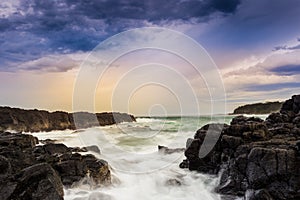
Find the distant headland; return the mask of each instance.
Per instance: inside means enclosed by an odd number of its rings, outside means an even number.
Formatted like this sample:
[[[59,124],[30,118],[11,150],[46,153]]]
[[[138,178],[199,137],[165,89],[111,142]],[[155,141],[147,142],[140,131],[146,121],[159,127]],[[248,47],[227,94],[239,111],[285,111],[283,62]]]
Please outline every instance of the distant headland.
[[[283,102],[276,101],[274,102],[256,103],[252,104],[248,104],[240,106],[234,110],[232,114],[269,114],[274,112],[278,112],[281,109]]]

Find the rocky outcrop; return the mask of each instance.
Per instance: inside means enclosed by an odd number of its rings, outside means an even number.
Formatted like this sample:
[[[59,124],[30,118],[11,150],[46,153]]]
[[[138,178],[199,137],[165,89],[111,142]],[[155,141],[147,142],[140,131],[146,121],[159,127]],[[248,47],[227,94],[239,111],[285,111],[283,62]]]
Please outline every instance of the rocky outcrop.
[[[261,103],[249,104],[241,106],[235,109],[233,113],[231,114],[269,114],[273,112],[277,112],[281,109],[283,102],[278,102],[279,101],[275,102],[271,102]]]
[[[93,155],[90,154],[82,155],[73,151],[87,151],[89,148],[70,148],[62,144],[48,143],[41,146],[37,146],[38,140],[31,135],[15,133],[0,132],[0,200],[22,200],[28,199],[37,200],[44,199],[48,200],[57,199],[63,199],[63,186],[69,187],[84,178],[89,178],[96,186],[107,185],[111,184],[111,177],[109,167],[106,161],[98,159]],[[91,149],[98,151],[93,145]]]
[[[167,148],[169,147],[159,145],[158,147],[158,151],[165,154],[180,153],[184,152],[185,150],[185,148]]]
[[[34,132],[45,131],[60,130],[80,128],[87,128],[95,126],[99,126],[110,125],[122,122],[130,122],[135,121],[134,116],[124,113],[113,112],[107,113],[98,113],[94,114],[86,112],[69,113],[65,112],[58,111],[54,112],[50,112],[41,110],[25,110],[17,108],[4,107],[0,107],[0,131],[13,130],[19,132]]]
[[[193,139],[188,139],[185,155],[187,159],[180,164],[180,167],[198,171],[204,173],[216,174],[222,172],[221,179],[216,191],[222,194],[242,197],[246,200],[282,200],[286,199],[293,200],[300,199],[300,100],[300,95],[296,95],[282,104],[280,112],[271,114],[265,121],[258,118],[239,116],[234,118],[229,125],[212,124],[204,126],[198,130]],[[221,134],[211,152],[203,158],[199,158],[199,151],[208,133],[209,128],[215,130],[220,130]],[[218,127],[223,127],[222,129],[218,129]]]

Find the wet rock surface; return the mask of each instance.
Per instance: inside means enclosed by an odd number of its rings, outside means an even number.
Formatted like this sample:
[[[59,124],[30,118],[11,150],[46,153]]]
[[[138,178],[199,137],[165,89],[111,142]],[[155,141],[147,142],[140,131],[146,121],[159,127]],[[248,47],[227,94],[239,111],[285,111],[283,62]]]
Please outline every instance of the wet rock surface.
[[[60,111],[52,112],[41,110],[27,110],[16,108],[4,107],[0,107],[0,131],[14,130],[18,132],[36,132],[45,131],[60,130],[80,128],[87,128],[95,126],[99,126],[110,125],[123,122],[130,122],[135,121],[134,116],[124,113],[113,112],[103,113],[98,113],[94,114],[86,112],[69,113]]]
[[[37,146],[39,140],[31,135],[16,133],[0,132],[0,200],[21,200],[30,199],[37,200],[44,199],[48,200],[59,199],[63,199],[63,186],[69,187],[84,178],[88,177],[93,180],[93,183],[98,186],[105,185],[109,185],[111,182],[111,177],[109,167],[107,162],[97,158],[93,155],[89,154],[84,155],[74,152],[74,148],[70,148],[62,144],[49,143],[41,146]],[[98,148],[90,146],[91,150],[100,151]],[[87,150],[90,148],[81,148]]]
[[[284,102],[280,112],[271,114],[264,120],[257,118],[240,116],[236,117],[232,120],[230,125],[211,124],[203,127],[198,130],[193,139],[188,139],[185,153],[186,159],[179,166],[204,173],[217,174],[222,170],[221,179],[216,191],[222,194],[242,197],[246,200],[281,200],[285,199],[296,200],[300,199],[300,112],[300,95],[296,95]],[[199,156],[200,149],[204,143],[206,136],[215,132],[208,129],[216,130],[220,135],[215,142],[212,150],[204,157]]]

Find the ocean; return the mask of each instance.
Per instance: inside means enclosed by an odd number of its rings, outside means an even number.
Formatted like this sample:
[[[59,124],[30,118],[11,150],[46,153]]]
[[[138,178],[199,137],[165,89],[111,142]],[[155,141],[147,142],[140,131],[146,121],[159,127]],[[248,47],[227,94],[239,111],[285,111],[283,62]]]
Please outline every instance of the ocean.
[[[41,140],[48,139],[54,139],[71,147],[81,147],[95,145],[99,147],[101,154],[90,152],[100,159],[106,160],[111,167],[112,179],[112,185],[109,186],[97,187],[88,179],[83,180],[79,183],[69,188],[64,189],[66,200],[153,200],[201,200],[217,200],[221,197],[214,192],[214,187],[218,184],[219,176],[211,176],[179,168],[180,162],[185,158],[183,152],[167,154],[158,151],[158,145],[166,146],[170,148],[184,148],[186,145],[186,140],[193,137],[196,131],[202,126],[211,122],[220,122],[229,123],[234,116],[232,115],[214,115],[216,116],[186,117],[138,117],[136,122],[130,123],[123,123],[111,126],[95,127],[76,131],[72,130],[32,133]],[[261,115],[260,118],[265,118],[265,115]]]

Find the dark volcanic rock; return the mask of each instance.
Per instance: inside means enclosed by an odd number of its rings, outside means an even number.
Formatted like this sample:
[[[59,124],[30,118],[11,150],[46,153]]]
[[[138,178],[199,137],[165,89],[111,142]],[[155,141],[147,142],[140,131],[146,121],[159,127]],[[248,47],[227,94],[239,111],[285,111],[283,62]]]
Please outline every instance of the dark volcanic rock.
[[[36,132],[45,131],[60,130],[80,128],[87,128],[95,126],[99,126],[110,125],[122,122],[130,122],[135,121],[134,116],[124,113],[113,112],[107,113],[98,113],[94,114],[85,112],[72,113],[62,112],[61,111],[51,112],[40,110],[25,110],[16,108],[4,107],[0,107],[0,131],[13,130],[19,132]]]
[[[284,103],[279,113],[272,113],[265,121],[258,118],[239,116],[234,118],[229,126],[224,126],[221,131],[215,124],[207,125],[198,130],[193,139],[188,139],[185,154],[187,158],[179,167],[187,167],[191,170],[195,170],[206,173],[219,173],[222,168],[221,180],[216,190],[220,193],[227,195],[244,196],[244,200],[280,200],[289,199],[293,200],[300,199],[300,130],[299,132],[300,123],[299,111],[300,105],[300,95],[296,95]],[[202,146],[205,139],[209,135],[208,128],[209,126],[219,131],[220,137],[215,141],[215,145],[211,152],[204,157],[199,157],[199,151]]]
[[[77,153],[73,153],[74,148],[70,148],[62,144],[51,143],[41,146],[36,146],[38,139],[30,135],[18,133],[14,134],[6,132],[0,132],[0,199],[6,200],[45,199],[49,200],[56,199],[63,199],[63,185],[69,186],[86,177],[91,178],[96,185],[107,185],[111,183],[111,177],[109,167],[106,161],[97,159],[93,154],[82,155]],[[94,146],[92,149],[97,150]]]

